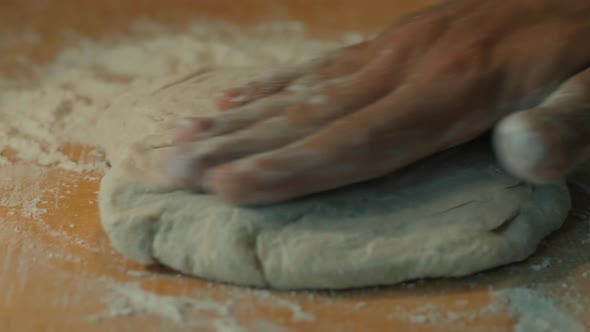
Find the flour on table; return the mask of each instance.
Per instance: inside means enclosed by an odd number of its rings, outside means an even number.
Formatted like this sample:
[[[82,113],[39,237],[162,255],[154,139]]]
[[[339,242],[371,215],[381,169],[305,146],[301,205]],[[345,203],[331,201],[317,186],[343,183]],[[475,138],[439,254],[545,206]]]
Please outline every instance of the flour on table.
[[[562,304],[536,290],[523,287],[516,287],[490,291],[491,302],[487,305],[478,308],[474,310],[446,310],[437,306],[427,304],[410,311],[398,311],[390,316],[390,318],[407,320],[418,325],[433,325],[445,330],[443,327],[458,329],[468,323],[490,314],[504,312],[516,319],[516,323],[513,327],[513,332],[556,332],[560,331],[577,332],[582,332],[586,331],[576,316],[566,311]]]
[[[9,208],[8,216],[15,217],[20,217],[35,220],[39,220],[48,210],[42,206],[43,197],[46,193],[42,188],[41,182],[46,175],[47,171],[45,169],[31,165],[18,164],[3,166],[0,170],[0,190],[11,193],[0,199],[0,207]]]
[[[180,297],[164,296],[143,290],[139,284],[127,283],[128,284],[109,283],[113,292],[106,300],[109,306],[107,311],[89,318],[92,321],[99,321],[105,319],[124,316],[145,315],[157,315],[170,320],[175,323],[195,327],[206,327],[212,324],[220,326],[224,325],[235,328],[239,331],[243,330],[231,315],[231,300],[226,303],[221,303],[214,301],[202,300]],[[219,317],[219,319],[210,319],[212,314]]]
[[[534,291],[524,288],[515,288],[494,292],[493,296],[500,301],[504,300],[508,302],[509,313],[517,317],[518,321],[514,328],[514,332],[555,332],[559,331],[578,332],[584,332],[586,330],[577,319],[573,317],[552,300]]]
[[[289,330],[266,321],[255,320],[247,325],[239,321],[236,312],[238,308],[246,303],[250,305],[252,299],[257,299],[275,308],[283,308],[292,312],[292,321],[295,323],[303,321],[314,321],[316,317],[305,311],[297,304],[285,299],[277,297],[264,291],[242,292],[234,292],[230,300],[219,300],[205,299],[196,297],[168,296],[157,294],[144,289],[139,283],[120,283],[107,280],[106,285],[112,291],[104,300],[107,307],[104,311],[87,318],[91,321],[97,322],[109,319],[142,315],[149,315],[161,317],[178,325],[196,328],[212,328],[216,331],[241,332],[258,331],[273,332],[285,332]]]
[[[298,62],[347,43],[312,40],[306,34],[302,24],[291,22],[282,22],[263,24],[250,30],[227,24],[207,21],[194,23],[181,33],[170,33],[156,24],[141,20],[135,27],[135,33],[120,41],[97,43],[83,40],[60,52],[54,64],[47,67],[33,68],[37,78],[35,84],[0,79],[0,152],[15,151],[18,158],[48,166],[56,166],[78,172],[106,170],[104,160],[99,153],[85,162],[74,161],[63,148],[72,145],[85,145],[98,148],[99,152],[116,145],[127,145],[137,138],[139,129],[152,124],[151,120],[146,122],[142,119],[161,110],[140,109],[132,105],[124,110],[110,107],[113,100],[132,99],[142,94],[149,94],[166,85],[190,74],[216,67],[234,67],[254,69],[257,74],[264,74],[271,68]],[[122,128],[118,125],[125,120],[138,120],[137,128]],[[8,159],[0,157],[0,165],[10,163]],[[351,42],[351,37],[347,34],[346,41]]]

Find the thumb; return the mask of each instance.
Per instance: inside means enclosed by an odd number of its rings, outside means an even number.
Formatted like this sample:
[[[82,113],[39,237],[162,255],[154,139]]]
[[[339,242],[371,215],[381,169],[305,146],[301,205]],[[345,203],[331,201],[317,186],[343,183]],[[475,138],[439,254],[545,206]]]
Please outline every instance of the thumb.
[[[494,145],[497,156],[503,166],[514,175],[528,181],[544,183],[556,181],[564,178],[577,166],[590,157],[590,68],[587,68],[565,82],[540,105],[535,108],[510,115],[503,119],[496,127],[494,135]]]

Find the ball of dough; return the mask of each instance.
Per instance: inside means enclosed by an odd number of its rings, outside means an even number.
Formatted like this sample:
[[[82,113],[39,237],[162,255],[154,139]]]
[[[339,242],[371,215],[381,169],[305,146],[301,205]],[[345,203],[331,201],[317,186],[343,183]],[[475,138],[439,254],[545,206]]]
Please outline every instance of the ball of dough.
[[[288,289],[328,288],[334,289],[393,284],[416,278],[465,276],[479,271],[522,260],[532,254],[540,240],[562,224],[570,208],[570,196],[565,184],[538,186],[525,183],[507,174],[497,165],[488,141],[482,139],[442,153],[382,178],[277,205],[255,208],[238,208],[226,205],[214,196],[178,190],[161,173],[160,161],[172,145],[172,134],[162,131],[138,141],[114,165],[102,180],[99,196],[102,222],[115,248],[131,259],[144,263],[159,263],[187,274],[207,279],[243,285]],[[209,78],[197,77],[167,88],[167,97],[176,103],[193,102],[200,91],[210,91],[208,81],[213,78],[217,85],[233,85],[235,74],[214,72]],[[132,102],[153,109],[154,99],[138,99]],[[166,107],[170,120],[175,117]]]

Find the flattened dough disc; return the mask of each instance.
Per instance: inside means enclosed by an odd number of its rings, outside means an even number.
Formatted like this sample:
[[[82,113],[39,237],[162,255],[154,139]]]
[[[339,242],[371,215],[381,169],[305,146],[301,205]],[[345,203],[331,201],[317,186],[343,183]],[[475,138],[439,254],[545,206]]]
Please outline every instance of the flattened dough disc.
[[[160,175],[158,162],[171,145],[169,134],[159,134],[140,141],[103,179],[99,195],[102,222],[114,246],[129,258],[144,263],[157,262],[184,273],[216,281],[285,289],[329,288],[333,289],[392,284],[415,278],[461,276],[524,259],[532,254],[540,240],[562,224],[570,208],[570,198],[566,185],[535,186],[524,183],[504,173],[496,164],[487,142],[479,141],[442,153],[406,169],[376,180],[278,205],[261,208],[232,208],[211,196],[176,190]]]

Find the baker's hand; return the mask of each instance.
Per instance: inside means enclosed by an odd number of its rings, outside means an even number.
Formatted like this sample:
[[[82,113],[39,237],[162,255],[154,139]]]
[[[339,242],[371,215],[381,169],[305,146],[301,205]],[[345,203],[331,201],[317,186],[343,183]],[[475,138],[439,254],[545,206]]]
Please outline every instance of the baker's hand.
[[[590,152],[590,1],[574,0],[456,0],[406,18],[372,40],[339,51],[300,67],[287,69],[226,92],[219,102],[220,108],[227,111],[213,117],[192,119],[180,123],[177,135],[178,147],[171,163],[172,175],[180,185],[193,189],[205,189],[234,204],[249,205],[276,202],[381,176],[434,153],[470,140],[495,126],[495,149],[503,165],[514,174],[530,181],[545,182],[562,178]]]

